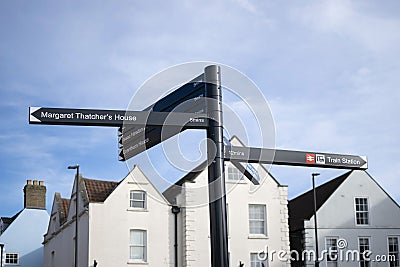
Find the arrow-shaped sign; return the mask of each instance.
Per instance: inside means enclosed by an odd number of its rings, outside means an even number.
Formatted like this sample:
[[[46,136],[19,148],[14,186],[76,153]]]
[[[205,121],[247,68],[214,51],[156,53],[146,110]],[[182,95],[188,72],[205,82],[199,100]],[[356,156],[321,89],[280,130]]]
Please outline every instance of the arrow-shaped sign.
[[[195,113],[206,113],[205,83],[202,82],[204,73],[200,75],[159,100],[144,110],[145,111],[151,110],[154,112],[170,112]],[[118,131],[122,132],[122,136],[119,140],[119,161],[125,161],[146,150],[189,128],[175,127],[164,127],[162,128],[149,126],[143,127],[127,127]]]
[[[198,114],[178,112],[163,112],[141,111],[107,110],[79,109],[49,108],[43,107],[30,107],[29,114],[29,124],[36,124],[61,125],[100,126],[116,127],[124,125],[150,126],[183,127],[187,129],[205,129],[208,125],[208,120],[206,114]]]
[[[274,149],[257,148],[249,147],[225,146],[225,154],[224,156],[225,160],[244,162],[267,164],[284,165],[327,168],[348,169],[362,169],[364,170],[368,168],[367,157],[365,156],[347,155],[316,152],[295,151]]]

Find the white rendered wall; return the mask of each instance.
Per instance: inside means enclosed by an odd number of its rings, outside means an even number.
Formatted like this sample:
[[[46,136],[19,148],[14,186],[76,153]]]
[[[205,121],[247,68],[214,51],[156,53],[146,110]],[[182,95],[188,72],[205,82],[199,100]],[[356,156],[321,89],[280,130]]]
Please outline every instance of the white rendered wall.
[[[287,199],[287,187],[283,187],[278,185],[275,180],[270,177],[263,168],[256,166],[261,176],[265,180],[259,186],[255,186],[247,180],[237,183],[233,183],[227,182],[228,223],[230,262],[231,266],[239,266],[240,260],[246,266],[250,266],[250,253],[255,253],[266,250],[282,250],[289,251],[289,237],[288,222]],[[190,182],[184,183],[182,193],[177,197],[178,205],[185,207],[181,214],[181,218],[183,227],[183,231],[181,252],[183,256],[183,266],[210,266],[210,240],[209,221],[207,177],[207,169],[196,178],[194,183]],[[255,236],[249,235],[248,204],[265,204],[267,211],[267,236]],[[287,266],[288,262],[275,261],[269,263],[269,266]],[[227,163],[227,167],[231,163]]]
[[[137,167],[125,178],[104,203],[91,203],[89,207],[89,218],[90,224],[89,241],[89,267],[96,260],[99,266],[145,266],[150,267],[173,266],[173,234],[170,225],[172,222],[173,216],[171,212],[171,208],[166,201],[157,191]],[[134,262],[129,259],[130,252],[129,247],[130,229],[138,229],[147,231],[147,262]],[[129,202],[130,190],[143,190],[147,192],[147,209],[143,210],[135,210],[129,208]]]
[[[349,250],[358,250],[358,237],[368,237],[370,240],[370,249],[374,255],[388,255],[388,236],[396,236],[400,239],[400,208],[369,176],[366,172],[360,171],[354,171],[340,186],[317,212],[319,245],[320,251],[325,248],[325,237],[335,237],[347,240],[348,245],[342,252],[344,253]],[[355,222],[355,211],[354,202],[356,197],[364,197],[368,198],[369,212],[369,225],[361,226],[357,226]],[[314,249],[314,218],[312,217],[309,221],[305,221],[305,233],[307,249]],[[347,261],[344,257],[344,260],[340,262],[340,266],[357,266],[356,262]],[[388,262],[373,262],[370,266],[388,266]],[[320,264],[326,267],[326,262]],[[308,262],[309,266],[315,263]]]

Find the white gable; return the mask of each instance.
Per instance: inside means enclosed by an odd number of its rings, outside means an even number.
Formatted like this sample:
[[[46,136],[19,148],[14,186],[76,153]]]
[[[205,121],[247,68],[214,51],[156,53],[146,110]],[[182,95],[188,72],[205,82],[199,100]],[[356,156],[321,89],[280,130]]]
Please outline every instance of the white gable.
[[[400,208],[375,181],[366,171],[353,171],[341,185],[335,191],[319,210],[317,214],[318,218],[318,224],[320,227],[335,228],[339,227],[348,228],[352,228],[356,226],[355,221],[355,198],[362,197],[368,199],[370,227],[387,228],[398,227],[400,220]],[[310,221],[314,220],[312,217]]]

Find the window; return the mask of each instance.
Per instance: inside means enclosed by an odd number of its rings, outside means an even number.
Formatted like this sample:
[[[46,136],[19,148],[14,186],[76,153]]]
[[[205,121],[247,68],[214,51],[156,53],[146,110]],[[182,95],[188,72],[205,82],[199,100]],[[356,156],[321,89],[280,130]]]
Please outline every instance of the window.
[[[389,261],[389,266],[392,267],[399,267],[399,244],[398,237],[388,237],[388,243]]]
[[[131,230],[130,233],[130,259],[136,261],[142,261],[146,262],[147,260],[147,234],[145,230]]]
[[[334,237],[327,237],[325,241],[325,245],[327,252],[327,266],[330,267],[337,267],[338,265],[337,260],[338,262],[338,251],[337,242],[338,238]]]
[[[366,198],[355,198],[355,205],[356,225],[368,225],[369,223],[368,201],[368,199]]]
[[[249,207],[249,233],[252,234],[258,234],[267,235],[266,226],[266,207],[267,206],[263,205],[250,204]]]
[[[132,208],[136,208],[145,209],[146,207],[146,194],[144,191],[140,191],[136,190],[130,192],[130,207]]]
[[[228,181],[240,181],[244,180],[243,175],[236,167],[228,167]]]
[[[251,253],[250,256],[250,267],[267,267],[268,262],[267,261],[266,254],[262,253],[261,254],[257,253]]]
[[[17,253],[6,253],[5,256],[5,264],[19,264],[19,257]]]
[[[369,238],[367,237],[360,237],[359,240],[359,244],[360,262],[360,267],[370,267],[370,261],[367,260],[363,254],[365,251],[369,251],[370,249],[370,245]]]

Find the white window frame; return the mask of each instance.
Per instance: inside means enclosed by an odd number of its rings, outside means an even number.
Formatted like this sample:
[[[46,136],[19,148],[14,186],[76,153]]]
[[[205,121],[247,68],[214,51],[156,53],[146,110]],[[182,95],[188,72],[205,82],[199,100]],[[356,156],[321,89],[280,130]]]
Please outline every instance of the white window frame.
[[[147,210],[147,195],[146,191],[142,190],[130,190],[129,197],[129,208],[135,210]],[[143,199],[137,199],[133,198],[132,194],[134,193],[141,193],[143,197]],[[134,203],[143,203],[143,207],[136,207],[135,208]]]
[[[371,222],[370,221],[370,202],[368,197],[362,196],[364,197],[359,196],[354,198],[354,207],[355,225],[358,226],[369,226]],[[367,201],[367,209],[366,214],[367,212],[367,217],[368,223],[366,224],[359,224],[357,221],[357,213],[365,213],[365,211],[357,211],[357,208],[356,199],[366,199]]]
[[[396,267],[400,266],[400,237],[398,236],[389,236],[387,237],[387,241],[388,257],[392,252],[390,251],[389,240],[390,238],[394,238],[397,239],[397,261],[396,263],[390,262],[389,260],[388,265],[390,267]],[[396,264],[397,263],[397,265],[393,265]]]
[[[338,257],[339,253],[337,245],[339,238],[338,236],[326,236],[325,239],[325,248],[327,252],[326,257],[326,263],[327,267],[334,266],[338,266]],[[336,249],[337,253],[336,256],[337,256],[335,260],[330,260],[330,256],[329,251],[328,242],[326,241],[331,240],[332,240],[335,239],[336,241]]]
[[[228,165],[227,170],[227,177],[226,181],[232,183],[246,183],[245,179],[244,178],[244,174],[238,169],[234,166],[232,165]],[[235,179],[231,179],[232,176],[230,175],[234,175]]]
[[[264,264],[264,267],[268,267],[269,266],[268,262],[268,258],[264,260],[259,259],[259,253],[257,252],[251,252],[250,255],[250,267],[262,267],[261,264]],[[253,255],[255,258],[256,256],[256,260],[254,261]]]
[[[249,236],[252,237],[258,237],[263,236],[261,237],[266,237],[268,236],[267,221],[267,209],[266,204],[252,203],[251,202],[248,206],[248,214],[249,232]],[[250,214],[251,206],[254,206],[263,207],[264,216],[263,220],[257,219],[252,219],[250,218]],[[264,221],[263,228],[264,226],[263,233],[252,233],[251,230],[251,221]]]
[[[130,233],[129,242],[129,261],[127,262],[131,262],[135,263],[137,262],[146,263],[147,261],[147,248],[148,250],[147,241],[147,230],[141,229],[130,229],[129,235]],[[143,244],[133,244],[131,236],[133,232],[139,232],[143,234]],[[143,257],[139,259],[132,258],[132,249],[136,247],[140,247],[143,248]]]
[[[371,238],[367,236],[359,236],[358,239],[358,250],[360,254],[360,258],[359,265],[361,267],[369,267],[371,266],[371,262],[369,261],[364,261],[364,259],[362,253],[367,250],[370,251],[371,251]],[[365,239],[368,240],[368,248],[363,250],[361,248],[361,239]],[[365,263],[364,265],[362,264]]]
[[[4,260],[4,264],[11,265],[19,265],[19,253],[15,253],[10,252],[6,253],[5,252]],[[9,262],[11,259],[14,260],[14,258],[9,258],[9,255],[13,255],[15,256],[16,254],[16,263],[12,262]]]

